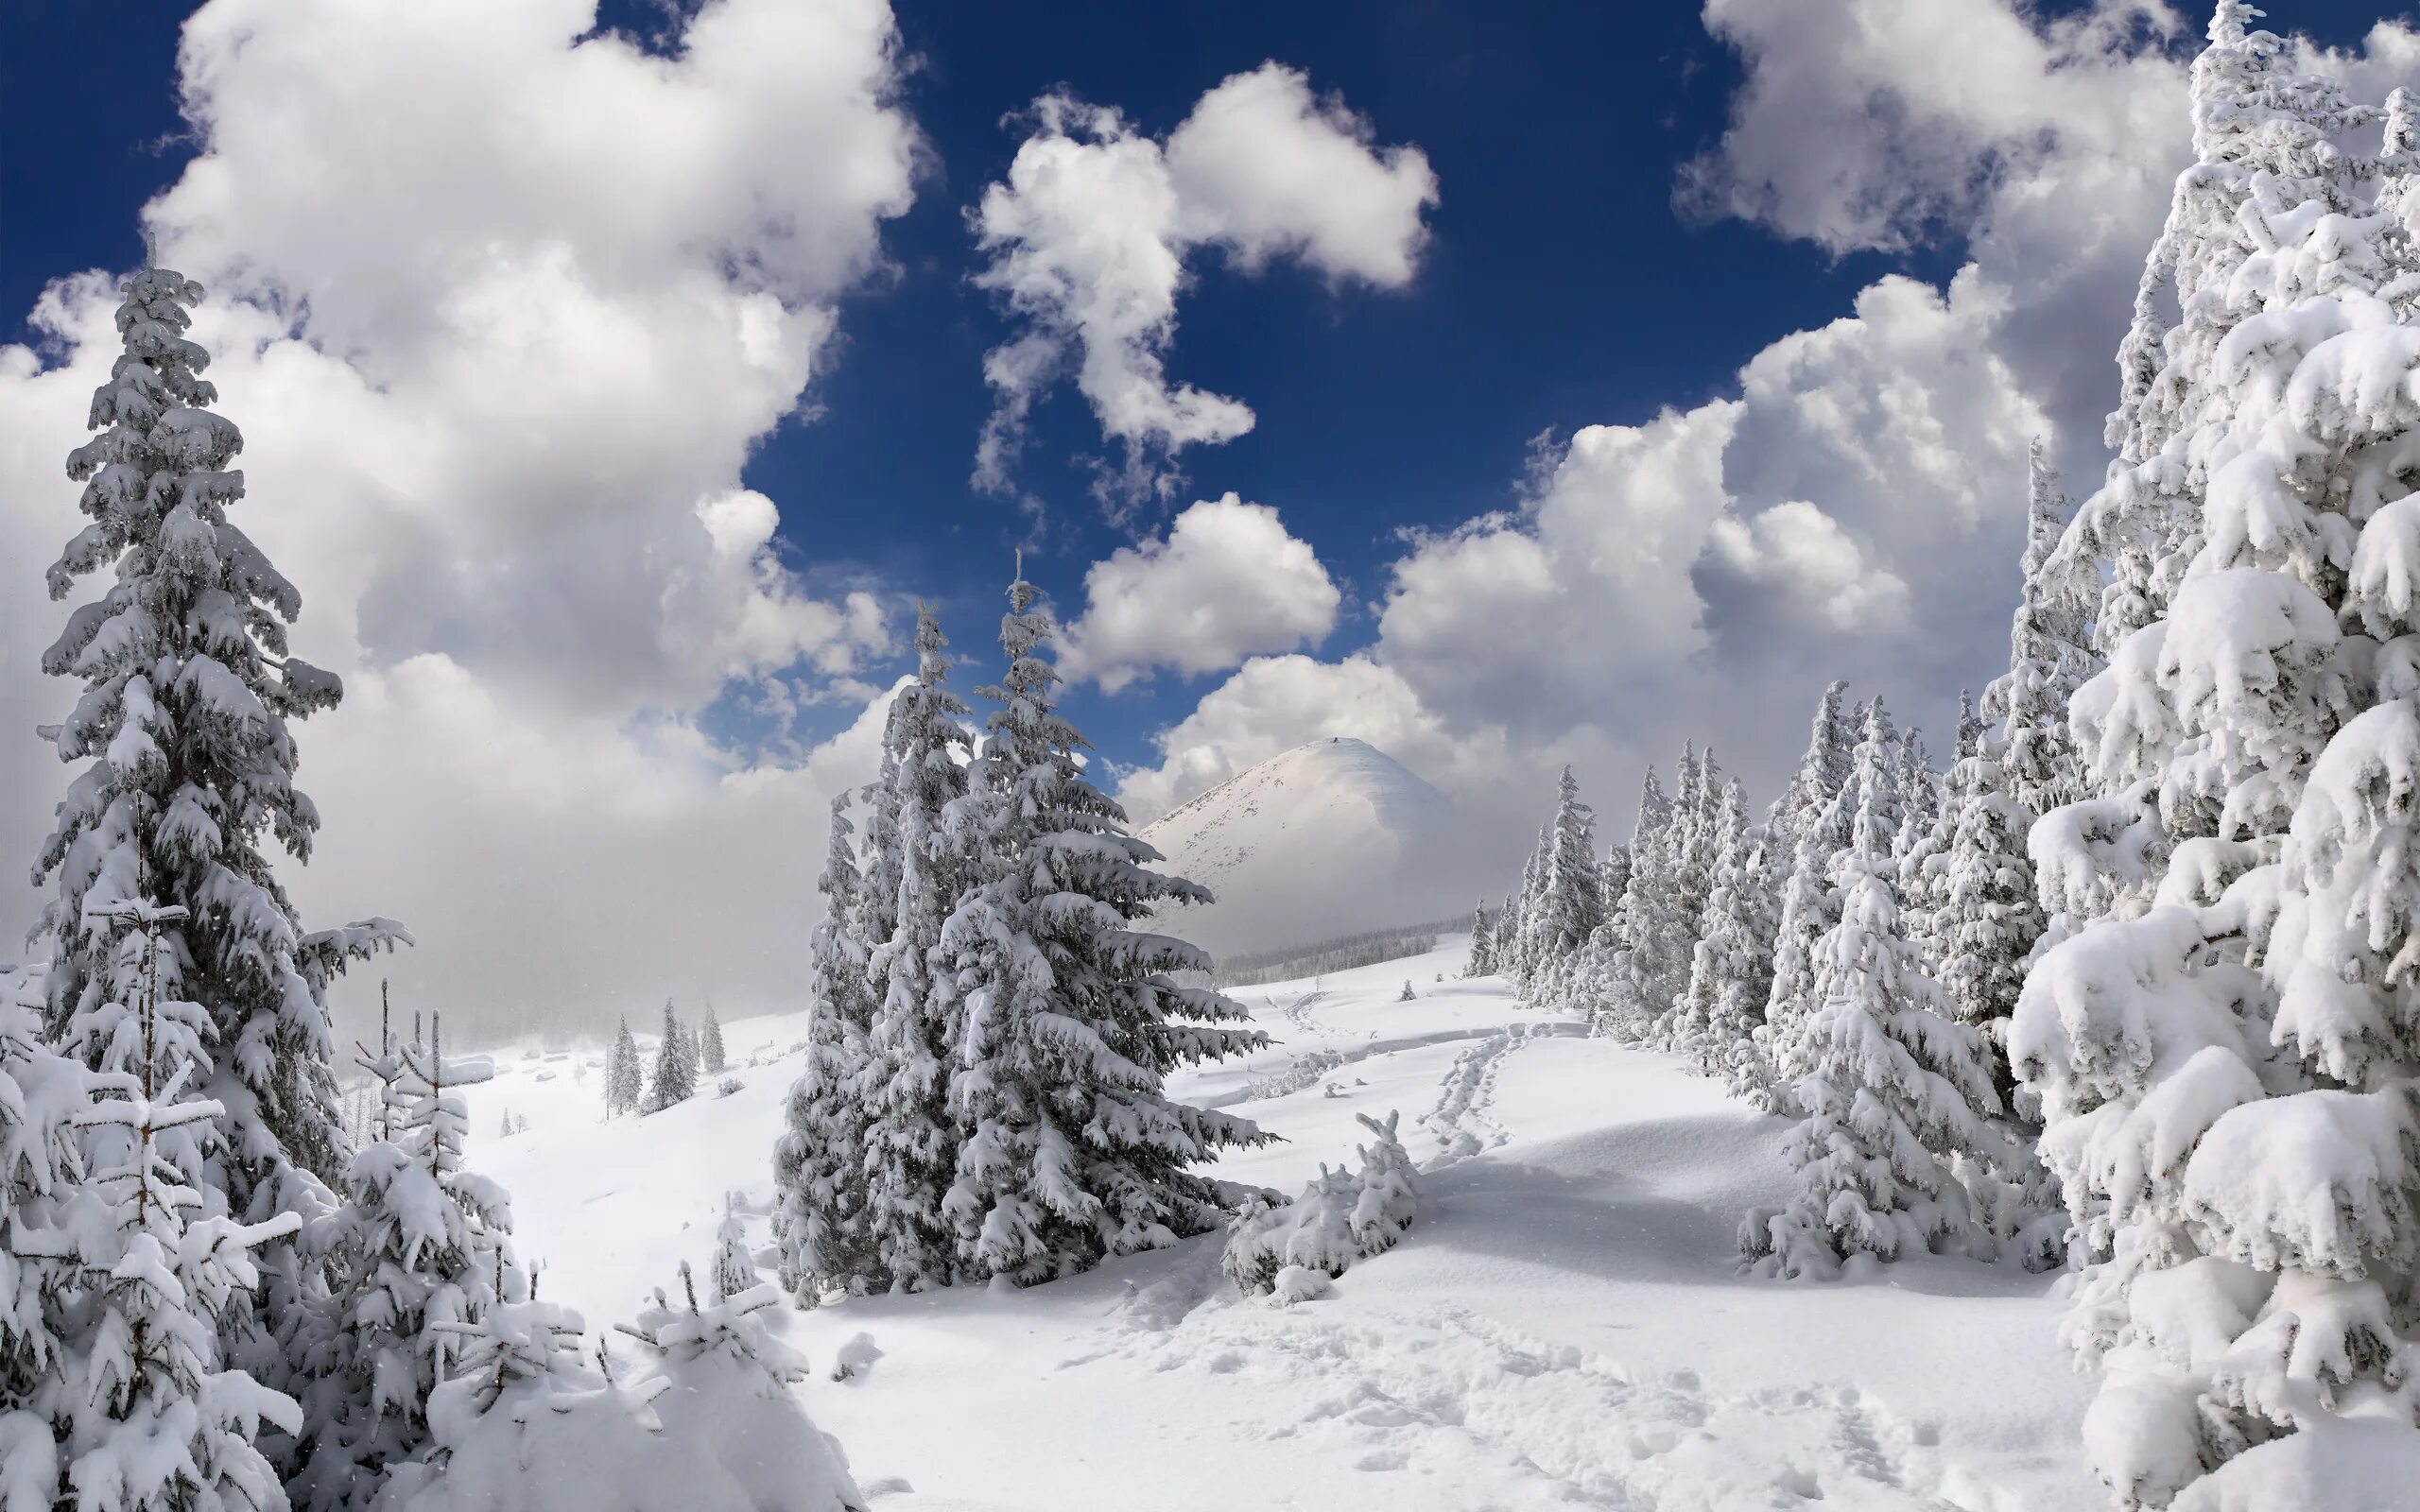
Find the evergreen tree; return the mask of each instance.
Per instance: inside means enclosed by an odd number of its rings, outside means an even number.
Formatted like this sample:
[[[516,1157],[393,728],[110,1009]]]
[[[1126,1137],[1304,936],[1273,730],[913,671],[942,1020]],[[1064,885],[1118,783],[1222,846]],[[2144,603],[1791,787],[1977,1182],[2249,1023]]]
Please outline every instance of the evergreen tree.
[[[2005,771],[2007,791],[2026,814],[2036,816],[2091,795],[2091,787],[2070,732],[2068,712],[2075,694],[2100,668],[2100,660],[2090,647],[2091,626],[2083,602],[2083,591],[2067,579],[2067,568],[2053,555],[2068,510],[2064,491],[2037,437],[2029,456],[2028,546],[2021,564],[2023,589],[2012,624],[2010,669],[1986,691],[1983,713],[2001,730],[1998,764]]]
[[[896,878],[890,936],[873,948],[869,971],[878,1000],[868,1039],[868,1057],[856,1095],[864,1108],[867,1230],[879,1273],[893,1289],[922,1289],[947,1283],[955,1269],[955,1240],[942,1206],[951,1185],[960,1133],[950,1108],[947,1068],[960,1039],[956,1005],[941,952],[942,930],[952,909],[977,879],[967,834],[945,818],[947,808],[966,793],[964,703],[947,686],[946,644],[930,605],[923,605],[917,627],[918,678],[893,698],[890,767],[895,784],[887,808],[899,858],[869,868]]]
[[[638,1050],[624,1016],[619,1022],[615,1039],[610,1050],[604,1080],[607,1117],[638,1109],[644,1090],[644,1074]]]
[[[1745,798],[1737,780],[1725,782],[1717,810],[1716,827],[1723,841],[1714,865],[1711,887],[1693,948],[1689,981],[1669,1039],[1670,1048],[1691,1055],[1707,1074],[1727,1069],[1761,1017],[1770,988],[1773,920],[1764,833],[1747,826]]]
[[[43,1040],[41,972],[0,966],[0,1504],[7,1504],[9,1487],[19,1485],[35,1509],[66,1504],[64,1472],[80,1432],[92,1421],[91,1409],[62,1390],[67,1368],[78,1353],[81,1327],[75,1313],[85,1276],[77,1259],[76,1214],[93,1211],[98,1199],[85,1185],[86,1168],[78,1120],[93,1106],[90,1074],[80,1061],[59,1053]]]
[[[1011,587],[1001,639],[1010,664],[1002,684],[983,693],[1000,706],[990,716],[977,790],[952,816],[990,861],[986,881],[966,894],[949,919],[944,937],[963,997],[963,1037],[950,1074],[949,1105],[965,1132],[945,1208],[967,1272],[1023,1282],[1042,1280],[1212,1228],[1223,1216],[1216,1187],[1191,1169],[1221,1148],[1266,1139],[1250,1122],[1167,1098],[1162,1080],[1183,1064],[1234,1055],[1266,1043],[1240,1005],[1208,988],[1178,985],[1174,972],[1208,970],[1208,956],[1182,941],[1132,927],[1169,903],[1209,899],[1205,888],[1152,870],[1157,852],[1127,833],[1122,811],[1083,776],[1083,738],[1054,708],[1055,671],[1045,656],[1054,625],[1022,576]]]
[[[1802,826],[1795,843],[1777,923],[1772,984],[1757,1050],[1735,1067],[1736,1090],[1767,1111],[1797,1112],[1796,1086],[1814,1067],[1806,1035],[1819,1008],[1818,983],[1822,942],[1839,921],[1841,898],[1834,875],[1836,858],[1852,845],[1862,802],[1860,777],[1873,765],[1896,768],[1896,736],[1878,697],[1858,710],[1867,734],[1858,748],[1881,735],[1885,753],[1871,763],[1855,762],[1824,810]],[[1898,832],[1896,785],[1877,805],[1874,817],[1887,844]]]
[[[1847,683],[1838,680],[1826,686],[1812,720],[1808,747],[1769,816],[1768,827],[1785,854],[1794,850],[1800,832],[1822,816],[1848,780],[1850,752],[1858,733],[1843,706]]]
[[[216,1320],[259,1283],[251,1251],[301,1228],[293,1212],[248,1226],[226,1215],[205,1175],[226,1111],[191,1089],[212,1084],[209,1009],[170,994],[179,980],[182,908],[110,891],[106,880],[85,892],[84,939],[100,933],[110,946],[78,997],[77,1022],[99,1069],[86,1081],[94,1100],[74,1118],[84,1133],[85,1205],[69,1221],[80,1277],[53,1277],[78,1293],[66,1314],[75,1327],[58,1359],[51,1415],[73,1504],[119,1512],[243,1512],[285,1502],[279,1476],[257,1443],[266,1423],[291,1435],[301,1426],[296,1402],[224,1364]]]
[[[696,1090],[697,1068],[695,1044],[680,1022],[673,1004],[668,1000],[665,1006],[660,1044],[644,1107],[648,1112],[661,1111],[691,1097]]]
[[[1656,1049],[1694,1052],[1708,1024],[1703,1005],[1693,1018],[1687,990],[1719,867],[1723,853],[1744,826],[1744,814],[1731,815],[1724,810],[1725,789],[1720,770],[1711,749],[1684,753],[1685,781],[1670,842],[1672,901],[1668,911],[1680,928],[1670,949],[1678,966],[1670,983],[1670,993],[1649,1033],[1649,1042]]]
[[[712,1005],[709,1002],[704,1007],[701,1025],[699,1034],[697,1056],[700,1070],[706,1074],[719,1074],[727,1069],[728,1057],[719,1024]]]
[[[726,1211],[717,1228],[717,1241],[712,1274],[712,1300],[718,1304],[728,1302],[754,1289],[759,1283],[754,1258],[746,1244],[743,1227],[734,1194],[726,1194]]]
[[[1591,936],[1603,918],[1601,880],[1595,853],[1593,809],[1580,799],[1577,782],[1567,765],[1559,780],[1558,802],[1534,902],[1524,922],[1530,937],[1525,950],[1529,973],[1523,984],[1524,994],[1547,1001],[1557,995]]]
[[[1791,1145],[1799,1194],[1787,1208],[1754,1211],[1741,1227],[1742,1252],[1763,1270],[1791,1278],[1829,1278],[1853,1255],[1888,1261],[1979,1238],[1974,1216],[1949,1161],[1953,1154],[1993,1147],[1985,1118],[1998,1109],[1981,1062],[1980,1036],[1946,1017],[1946,1005],[1899,925],[1890,877],[1890,846],[1900,803],[1898,745],[1877,700],[1856,755],[1852,785],[1859,796],[1849,844],[1835,862],[1840,915],[1817,950],[1812,1021],[1804,1028],[1811,1067],[1796,1093],[1807,1115]]]
[[[1495,921],[1483,902],[1474,907],[1472,943],[1464,973],[1467,978],[1493,974],[1497,971],[1495,936]]]
[[[865,1114],[857,1091],[866,1062],[873,1008],[867,974],[868,952],[855,930],[864,903],[844,793],[833,800],[826,863],[818,884],[827,912],[810,936],[809,1028],[804,1066],[785,1098],[786,1127],[775,1147],[776,1232],[781,1249],[780,1275],[784,1289],[804,1305],[810,1305],[829,1287],[863,1286],[873,1274],[865,1224]]]
[[[460,1343],[454,1325],[475,1325],[495,1304],[526,1296],[527,1280],[511,1249],[510,1198],[498,1184],[462,1166],[468,1113],[458,1089],[489,1080],[493,1069],[485,1059],[444,1060],[440,1015],[425,1046],[395,1047],[382,1035],[382,1050],[362,1064],[379,1084],[389,1137],[364,1145],[350,1161],[345,1253],[354,1264],[348,1284],[338,1288],[341,1375],[312,1383],[305,1417],[309,1458],[291,1489],[310,1508],[368,1507],[392,1467],[425,1452],[429,1442],[428,1404],[433,1391],[452,1374]]]
[[[1661,1012],[1685,987],[1689,957],[1681,950],[1682,927],[1678,918],[1679,895],[1675,883],[1677,833],[1684,817],[1664,793],[1654,768],[1646,772],[1630,850],[1632,863],[1619,911],[1592,942],[1592,1005],[1598,1031],[1631,1042],[1645,1040]]]
[[[273,847],[305,859],[320,816],[293,782],[297,754],[287,722],[337,705],[338,680],[289,653],[285,627],[300,613],[300,595],[228,515],[244,492],[238,428],[208,408],[216,399],[203,349],[184,336],[200,288],[175,271],[147,267],[129,281],[116,320],[125,347],[90,408],[95,437],[67,459],[88,522],[47,575],[53,598],[67,598],[78,578],[107,570],[109,586],[76,610],[42,660],[46,673],[77,679],[83,691],[67,719],[43,730],[63,762],[86,764],[60,802],[33,875],[54,890],[41,916],[49,1029],[96,1068],[112,1054],[101,1034],[126,1003],[108,987],[121,940],[98,899],[145,915],[161,936],[157,1002],[199,1005],[207,1055],[189,1063],[188,1106],[214,1107],[218,1128],[193,1141],[198,1163],[183,1174],[211,1211],[247,1221],[263,1241],[260,1287],[196,1275],[194,1289],[223,1294],[225,1342],[271,1384],[286,1384],[307,1348],[296,1332],[325,1289],[317,1246],[280,1237],[279,1214],[333,1212],[347,1148],[336,1090],[325,989],[346,962],[408,938],[388,919],[306,935],[272,869]],[[209,1374],[215,1350],[177,1366]]]
[[[2411,653],[2420,513],[2403,465],[2420,420],[2409,396],[2415,247],[2397,180],[2409,173],[2408,121],[2390,120],[2377,164],[2345,163],[2334,141],[2360,115],[2334,82],[2288,71],[2279,39],[2248,29],[2249,6],[2221,3],[2195,77],[2196,166],[2181,182],[2159,259],[2202,281],[2148,393],[2165,406],[2128,446],[2061,551],[2156,501],[2164,511],[2151,618],[2073,698],[2074,727],[2100,795],[2047,816],[2032,834],[2045,902],[2071,895],[2076,873],[2107,872],[2118,902],[2037,957],[2009,1029],[2012,1060],[2047,1118],[2042,1144],[2093,1263],[2078,1286],[2069,1334],[2104,1370],[2087,1437],[2094,1465],[2124,1505],[2349,1505],[2379,1482],[2348,1466],[2420,1457],[2409,1398],[2419,1334],[2409,1309],[2420,1263],[2413,1079],[2420,1074],[2420,1021],[2412,989],[2414,779],[2420,759]],[[2358,203],[2361,183],[2376,182],[2383,213]],[[2121,799],[2135,807],[2126,826],[2105,817]]]

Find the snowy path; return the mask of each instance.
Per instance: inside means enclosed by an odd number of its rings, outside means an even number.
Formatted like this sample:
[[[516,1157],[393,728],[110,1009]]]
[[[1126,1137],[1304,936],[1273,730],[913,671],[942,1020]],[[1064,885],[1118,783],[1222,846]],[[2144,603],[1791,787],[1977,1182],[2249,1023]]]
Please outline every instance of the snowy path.
[[[1624,1051],[1524,1009],[1492,982],[1443,982],[1394,1003],[1409,967],[1423,984],[1460,958],[1446,952],[1299,985],[1246,994],[1285,1045],[1178,1084],[1195,1101],[1235,1103],[1287,1142],[1228,1158],[1219,1175],[1290,1191],[1365,1137],[1353,1115],[1400,1109],[1424,1170],[1422,1216],[1403,1246],[1343,1277],[1335,1299],[1285,1309],[1238,1297],[1218,1273],[1216,1236],[1028,1292],[868,1298],[788,1319],[792,1335],[821,1366],[861,1332],[884,1352],[861,1378],[804,1385],[817,1418],[846,1445],[877,1512],[1226,1512],[1242,1507],[1478,1512],[1575,1506],[1654,1512],[1956,1508],[1968,1512],[2100,1512],[2075,1447],[2084,1387],[2055,1343],[2056,1310],[2037,1278],[1946,1261],[1897,1267],[1867,1284],[1793,1286],[1737,1278],[1730,1246],[1739,1211],[1779,1192],[1781,1123],[1753,1115],[1669,1058]],[[786,1065],[745,1072],[740,1094],[599,1126],[582,1091],[558,1137],[535,1087],[479,1089],[532,1117],[532,1132],[473,1149],[516,1190],[525,1246],[548,1258],[547,1291],[608,1320],[681,1259],[704,1260],[725,1185],[761,1200]],[[1322,1082],[1281,1098],[1239,1102],[1244,1085],[1309,1048],[1351,1057]],[[732,1026],[735,1042],[786,1046],[799,1025],[780,1019]]]

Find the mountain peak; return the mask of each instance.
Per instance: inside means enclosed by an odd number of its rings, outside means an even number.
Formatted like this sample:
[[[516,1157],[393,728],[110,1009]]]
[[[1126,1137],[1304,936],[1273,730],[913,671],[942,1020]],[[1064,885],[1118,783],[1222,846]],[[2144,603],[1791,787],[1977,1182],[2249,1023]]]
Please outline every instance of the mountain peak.
[[[1451,816],[1451,805],[1437,789],[1378,747],[1356,737],[1335,736],[1307,741],[1209,789],[1143,829],[1139,835],[1167,856],[1169,869],[1213,889],[1216,904],[1184,908],[1164,920],[1167,927],[1219,954],[1283,947],[1452,911],[1434,881],[1434,852]]]

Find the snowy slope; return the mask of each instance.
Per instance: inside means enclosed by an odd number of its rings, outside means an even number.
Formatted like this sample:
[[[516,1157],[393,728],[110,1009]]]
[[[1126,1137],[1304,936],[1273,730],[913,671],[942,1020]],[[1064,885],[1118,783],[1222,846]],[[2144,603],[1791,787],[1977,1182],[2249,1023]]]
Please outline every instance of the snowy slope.
[[[1181,1078],[1184,1096],[1236,1107],[1288,1141],[1226,1160],[1226,1177],[1296,1191],[1322,1162],[1349,1161],[1361,1132],[1352,1115],[1398,1108],[1423,1179],[1423,1212],[1402,1246],[1344,1276],[1334,1299],[1284,1310],[1239,1297],[1218,1275],[1216,1235],[1029,1292],[866,1298],[789,1318],[789,1333],[821,1370],[860,1333],[883,1352],[860,1377],[804,1384],[811,1413],[844,1443],[876,1512],[1213,1512],[1246,1506],[1446,1512],[1572,1506],[1714,1512],[1795,1508],[2096,1512],[2106,1503],[2076,1448],[2088,1381],[2070,1370],[2045,1279],[1962,1262],[1921,1261],[1832,1286],[1750,1280],[1735,1274],[1732,1234],[1742,1208],[1781,1194],[1783,1122],[1751,1113],[1669,1057],[1626,1050],[1522,1008],[1496,979],[1461,980],[1460,940],[1434,954],[1239,994],[1282,1045]],[[727,1024],[734,1056],[779,1055],[781,1063],[736,1071],[742,1089],[642,1119],[599,1122],[596,1072],[571,1079],[579,1057],[509,1059],[498,1081],[474,1090],[472,1160],[511,1185],[524,1251],[544,1258],[544,1292],[608,1323],[684,1260],[706,1263],[724,1190],[741,1190],[752,1232],[764,1241],[771,1145],[802,1017]],[[1288,1095],[1249,1101],[1246,1091],[1315,1049],[1343,1062]],[[493,1139],[504,1105],[531,1123],[526,1133]]]
[[[1185,907],[1171,920],[1174,930],[1217,954],[1281,948],[1468,909],[1459,883],[1439,885],[1439,847],[1450,816],[1449,803],[1435,788],[1382,751],[1358,739],[1321,739],[1284,752],[1195,798],[1138,832],[1169,860],[1168,869],[1210,887],[1219,900],[1209,907]]]

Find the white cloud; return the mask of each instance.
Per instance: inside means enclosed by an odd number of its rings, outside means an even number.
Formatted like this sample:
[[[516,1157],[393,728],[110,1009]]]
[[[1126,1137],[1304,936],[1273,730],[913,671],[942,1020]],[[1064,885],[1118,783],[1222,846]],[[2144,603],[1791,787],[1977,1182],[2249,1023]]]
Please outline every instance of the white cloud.
[[[222,410],[246,431],[244,524],[305,594],[296,649],[347,678],[347,704],[299,728],[303,781],[327,818],[314,860],[291,884],[313,921],[387,912],[413,925],[424,944],[390,966],[398,986],[465,1018],[714,990],[732,1008],[793,995],[829,794],[865,760],[873,713],[803,761],[752,764],[707,734],[706,713],[735,688],[779,702],[870,696],[862,667],[892,636],[872,592],[815,593],[774,541],[775,503],[739,486],[750,446],[792,415],[828,361],[837,299],[880,266],[880,223],[909,203],[916,134],[894,104],[896,35],[876,0],[733,0],[697,13],[666,57],[589,31],[594,9],[575,0],[507,7],[444,0],[327,9],[295,0],[216,0],[187,24],[180,70],[201,153],[147,212],[164,260],[210,286],[195,335],[215,352]],[[47,562],[78,523],[59,463],[81,435],[86,399],[116,352],[110,281],[95,273],[53,285],[36,317],[57,358],[0,348],[0,539],[9,560]],[[0,706],[21,732],[70,696],[19,655],[0,665]],[[67,777],[23,739],[0,744],[0,786],[38,796]],[[0,644],[45,644],[64,610],[0,594]],[[29,857],[44,802],[0,812],[0,851]],[[13,892],[0,910],[29,918],[31,897]]]
[[[1405,759],[1467,804],[1519,816],[1537,807],[1555,765],[1575,760],[1618,833],[1639,766],[1707,737],[1764,793],[1777,783],[1824,680],[1841,675],[1891,697],[1906,716],[1941,726],[1958,687],[1988,678],[2003,656],[2020,541],[2027,438],[2048,434],[2080,483],[2099,474],[2099,417],[2115,394],[2110,354],[2187,141],[2184,59],[2155,43],[2174,24],[2159,8],[2115,3],[2056,20],[2004,0],[1711,0],[1708,26],[1741,52],[1747,74],[1722,143],[1685,172],[1682,198],[1701,213],[1742,215],[1837,252],[1958,237],[1970,258],[1945,288],[1892,274],[1865,287],[1840,319],[1779,338],[1742,366],[1735,394],[1630,424],[1588,426],[1545,456],[1516,510],[1479,514],[1458,530],[1414,541],[1392,568],[1376,640],[1338,680],[1392,690],[1374,716],[1419,734],[1434,766]],[[1365,733],[1315,699],[1266,697],[1264,663],[1253,662],[1167,734],[1161,765],[1129,780],[1131,791],[1172,802],[1236,763],[1322,732]],[[1288,669],[1288,686],[1317,683],[1308,666]],[[1471,749],[1501,752],[1493,765],[1465,762]],[[1504,824],[1497,847],[1522,839],[1522,826]]]
[[[1035,130],[1015,154],[1005,180],[989,185],[971,219],[988,264],[976,283],[998,295],[1022,330],[984,359],[996,404],[978,443],[975,481],[984,489],[1006,491],[1032,404],[1069,369],[1120,461],[1100,490],[1114,511],[1175,489],[1174,457],[1188,446],[1225,442],[1251,430],[1255,419],[1246,403],[1168,379],[1166,366],[1189,259],[1202,249],[1220,249],[1246,272],[1288,256],[1338,281],[1396,289],[1410,282],[1426,232],[1422,214],[1437,200],[1436,177],[1416,146],[1373,147],[1370,125],[1334,99],[1316,100],[1304,74],[1272,62],[1229,78],[1207,93],[1164,144],[1140,132],[1116,111],[1053,94],[1035,102]]]
[[[1120,548],[1087,571],[1085,610],[1067,629],[1062,670],[1071,679],[1092,679],[1112,693],[1165,665],[1187,676],[1231,669],[1250,655],[1317,644],[1333,629],[1341,595],[1308,544],[1288,533],[1274,507],[1243,502],[1232,491],[1219,499],[1195,502],[1175,518],[1166,537]]]

